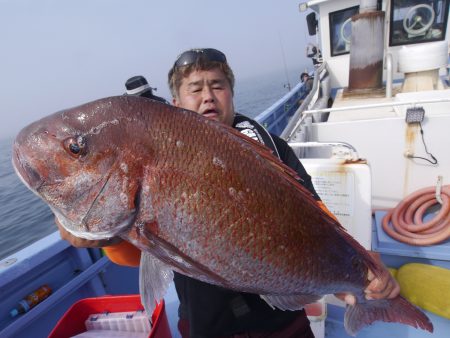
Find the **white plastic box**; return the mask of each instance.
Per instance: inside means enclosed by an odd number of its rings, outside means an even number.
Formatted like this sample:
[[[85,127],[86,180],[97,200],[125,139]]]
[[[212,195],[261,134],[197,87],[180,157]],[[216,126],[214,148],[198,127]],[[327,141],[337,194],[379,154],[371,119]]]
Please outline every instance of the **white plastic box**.
[[[107,313],[91,314],[85,322],[86,328],[88,331],[93,330],[109,330],[114,331],[137,332],[144,332],[148,334],[151,330],[151,326],[145,311],[136,311],[132,312],[121,312]]]

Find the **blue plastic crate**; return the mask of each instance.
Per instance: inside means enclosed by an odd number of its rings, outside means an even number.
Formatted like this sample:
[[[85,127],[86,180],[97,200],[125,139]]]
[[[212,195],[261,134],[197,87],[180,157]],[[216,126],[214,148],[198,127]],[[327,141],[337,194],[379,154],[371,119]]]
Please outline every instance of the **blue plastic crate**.
[[[450,261],[450,239],[437,245],[425,246],[415,246],[406,244],[398,241],[390,237],[382,228],[382,220],[387,211],[376,211],[375,214],[374,227],[374,231],[372,239],[372,250],[385,254],[420,258]]]

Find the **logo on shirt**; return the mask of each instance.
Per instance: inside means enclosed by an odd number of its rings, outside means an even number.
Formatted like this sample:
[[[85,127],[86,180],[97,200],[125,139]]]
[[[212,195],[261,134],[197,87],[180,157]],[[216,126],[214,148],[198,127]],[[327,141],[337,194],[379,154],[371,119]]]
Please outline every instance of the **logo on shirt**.
[[[254,131],[250,129],[242,129],[244,130],[239,131],[243,134],[255,140],[260,142],[260,141],[257,136],[255,132],[256,131]]]
[[[249,121],[242,121],[244,122],[237,123],[235,127],[237,128],[248,129],[252,129],[254,128],[254,124],[253,126]]]
[[[240,131],[240,132],[256,141],[261,142],[259,143],[265,144],[265,143],[262,137],[258,131],[253,124],[252,124],[248,121],[242,121],[244,122],[237,123],[234,127]]]

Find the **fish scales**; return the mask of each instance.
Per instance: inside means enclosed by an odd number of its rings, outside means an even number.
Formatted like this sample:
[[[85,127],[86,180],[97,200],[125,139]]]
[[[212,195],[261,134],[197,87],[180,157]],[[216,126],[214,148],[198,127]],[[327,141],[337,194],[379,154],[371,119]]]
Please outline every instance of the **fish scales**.
[[[193,141],[185,143],[196,144],[203,152],[187,152],[176,147],[177,139],[175,135],[168,136],[163,151],[174,154],[173,159],[178,161],[175,167],[184,168],[184,163],[204,163],[204,168],[187,168],[209,174],[202,177],[193,177],[189,186],[189,173],[184,177],[166,177],[162,185],[153,195],[161,196],[161,203],[171,203],[183,192],[189,191],[189,195],[198,197],[190,199],[193,203],[185,208],[195,214],[200,208],[205,219],[196,219],[189,229],[196,226],[200,231],[189,231],[183,234],[187,237],[177,236],[176,247],[183,247],[183,243],[197,243],[198,247],[208,247],[208,251],[203,250],[203,256],[188,254],[204,265],[210,260],[223,262],[218,267],[222,273],[228,267],[231,276],[236,276],[240,270],[247,271],[253,278],[249,279],[245,287],[252,291],[255,277],[267,280],[268,274],[267,269],[262,269],[257,265],[262,257],[266,257],[283,270],[284,275],[272,269],[271,274],[278,285],[288,286],[290,278],[299,288],[299,279],[306,275],[302,271],[300,263],[305,261],[299,254],[298,248],[305,245],[301,242],[307,236],[295,236],[291,224],[299,224],[299,220],[291,219],[289,210],[301,210],[305,206],[299,205],[282,209],[281,215],[276,214],[278,200],[283,205],[295,200],[288,193],[292,190],[289,184],[280,185],[273,173],[266,174],[258,172],[259,165],[255,166],[242,150],[228,146],[217,143],[220,138],[208,131],[203,134],[195,133]],[[279,228],[278,232],[271,232],[272,241],[265,241],[257,225],[261,223],[257,216],[264,220],[267,228]],[[267,187],[252,199],[246,198],[246,191],[256,186]],[[213,159],[219,156],[216,151],[223,148],[228,150],[220,155],[223,166],[216,166]],[[173,210],[172,204],[169,208],[154,201],[161,213],[167,215],[166,209]],[[207,244],[212,240],[211,233],[217,238],[222,237],[227,241],[214,241],[222,246]],[[286,242],[270,251],[270,244],[279,240]],[[186,121],[180,121],[185,130],[196,130]],[[175,233],[170,232],[166,235],[160,235],[168,240],[174,237]],[[181,183],[178,190],[170,184],[170,180]],[[227,170],[229,179],[223,180],[223,170]],[[234,257],[241,257],[239,265],[234,264]],[[179,219],[173,218],[168,224],[179,223]],[[238,231],[229,233],[228,228],[234,226]],[[185,213],[173,212],[174,217]],[[246,208],[246,213],[247,217],[240,217]],[[235,199],[238,203],[229,203],[230,199]],[[229,264],[222,257],[229,257]],[[195,139],[200,139],[199,144],[194,143]],[[281,225],[281,219],[288,220]],[[226,243],[232,243],[235,248],[231,247]],[[261,157],[261,167],[265,162]],[[206,233],[203,228],[210,228]],[[195,162],[191,157],[194,153]],[[247,260],[246,266],[241,265]],[[220,132],[224,128],[218,128]],[[323,233],[319,229],[318,234]],[[260,215],[261,210],[265,211]],[[203,179],[206,183],[202,184]],[[165,190],[168,194],[164,195]]]
[[[268,149],[233,129],[189,111],[179,109],[143,98],[122,96],[102,99],[48,116],[23,129],[15,139],[12,164],[27,186],[49,204],[61,225],[74,235],[89,239],[99,239],[119,236],[131,242],[144,252],[143,270],[158,266],[152,273],[156,276],[167,267],[203,281],[240,291],[258,293],[270,304],[283,309],[297,309],[327,293],[353,292],[358,302],[346,312],[346,329],[352,334],[375,320],[395,321],[430,330],[432,326],[427,317],[400,297],[387,301],[366,301],[364,295],[369,268],[377,275],[381,273],[381,267],[342,227],[339,223],[320,208],[309,192],[296,181],[296,174],[272,155]],[[151,290],[151,295],[160,295],[159,287],[153,287],[152,279],[143,279],[146,284],[141,290]],[[143,297],[143,303],[154,303]]]

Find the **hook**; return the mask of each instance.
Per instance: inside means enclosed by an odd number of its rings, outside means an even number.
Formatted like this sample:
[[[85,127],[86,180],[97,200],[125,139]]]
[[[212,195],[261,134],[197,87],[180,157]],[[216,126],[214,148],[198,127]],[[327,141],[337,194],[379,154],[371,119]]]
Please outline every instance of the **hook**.
[[[439,174],[436,185],[436,189],[435,196],[437,201],[442,205],[443,203],[443,201],[441,197],[441,192],[443,180],[443,177],[440,175]]]

